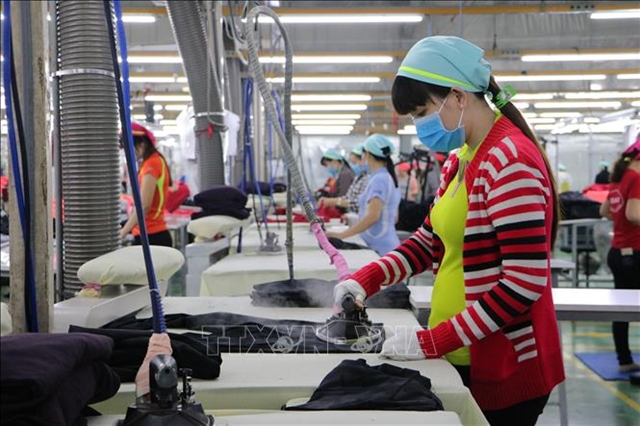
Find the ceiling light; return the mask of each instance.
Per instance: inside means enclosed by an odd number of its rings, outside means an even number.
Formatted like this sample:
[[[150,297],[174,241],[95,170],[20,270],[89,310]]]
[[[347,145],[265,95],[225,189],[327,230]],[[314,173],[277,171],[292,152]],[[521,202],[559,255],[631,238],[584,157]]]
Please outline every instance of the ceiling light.
[[[122,21],[126,23],[152,23],[156,22],[156,19],[154,15],[132,15],[126,14],[122,16]]]
[[[144,114],[133,114],[132,117],[135,120],[146,120],[146,115]]]
[[[139,76],[135,77],[129,77],[129,82],[132,83],[175,83],[176,79],[173,77],[150,77]]]
[[[361,118],[361,114],[351,114],[345,113],[347,114],[292,114],[292,120],[301,119],[299,120],[310,119],[318,119],[322,120],[331,119],[351,119],[356,120]]]
[[[377,83],[382,80],[378,77],[293,77],[293,83]],[[277,77],[275,78],[267,78],[267,82],[274,83],[284,83],[284,77]]]
[[[292,120],[292,124],[296,126],[320,126],[327,125],[331,126],[340,125],[354,125],[356,122],[356,120]]]
[[[539,113],[540,117],[544,117],[563,118],[573,118],[582,116],[582,114],[577,112],[541,112],[543,113]]]
[[[365,55],[361,56],[353,55],[346,55],[342,56],[293,56],[293,63],[298,64],[360,64],[383,63],[389,63],[393,61],[393,57],[389,56],[385,56]],[[285,64],[285,57],[280,56],[259,57],[260,63],[269,64]]]
[[[567,74],[565,75],[499,75],[495,76],[496,81],[501,82],[518,82],[541,81],[570,81],[593,80],[605,80],[607,75],[601,74],[578,75],[574,74]]]
[[[363,104],[303,104],[299,105],[292,105],[291,109],[294,111],[362,111],[367,109],[367,105]]]
[[[416,126],[414,125],[405,125],[404,127],[404,131],[405,130],[413,132],[416,132]]]
[[[617,79],[625,80],[626,79],[636,79],[640,80],[640,73],[629,73],[627,74],[619,74],[617,75]]]
[[[631,102],[631,105],[634,107],[640,107],[640,101],[635,101]]]
[[[596,101],[590,102],[586,101],[584,102],[545,102],[537,103],[534,105],[536,109],[544,109],[563,108],[582,109],[597,108],[612,109],[621,107],[622,103],[618,101]]]
[[[564,94],[566,99],[600,99],[623,98],[640,98],[640,91],[607,91],[603,92],[569,92]]]
[[[633,9],[631,10],[624,10],[604,11],[591,13],[590,18],[596,20],[622,19],[640,19],[640,9]]]
[[[549,100],[554,98],[555,94],[553,93],[517,93],[515,97],[515,99],[520,100]]]
[[[154,120],[158,121],[163,119],[165,117],[161,114],[154,114]]]
[[[524,62],[553,62],[576,61],[611,61],[634,60],[640,60],[640,52],[629,52],[627,53],[593,53],[557,54],[529,55],[523,55],[520,59]]]
[[[182,63],[182,58],[179,56],[146,56],[134,55],[128,57],[128,62],[134,64],[175,64]]]
[[[187,108],[187,105],[185,104],[171,104],[169,105],[165,105],[164,108],[165,110],[170,111],[182,111]]]
[[[538,114],[535,113],[525,112],[521,114],[524,116],[522,117],[528,118],[532,118],[537,117]]]
[[[287,15],[278,17],[282,24],[301,24],[305,23],[310,24],[336,24],[340,23],[344,24],[365,23],[415,23],[423,21],[423,16],[419,14],[362,14],[352,15],[342,14],[338,15],[332,14],[320,14],[316,15]],[[258,18],[258,23],[274,23],[273,19],[266,16],[262,16]]]
[[[190,102],[192,99],[190,95],[147,95],[144,100],[151,102],[165,102],[169,101],[169,102],[173,101],[180,102]]]
[[[346,129],[349,130],[353,130],[353,126],[295,126],[297,130],[342,130]]]
[[[176,82],[179,83],[187,83],[188,81],[187,77],[177,77]]]
[[[552,130],[557,126],[554,124],[537,124],[539,125],[535,125],[534,128],[536,130]]]
[[[355,102],[370,101],[372,97],[370,95],[360,94],[339,94],[327,95],[305,94],[301,94],[297,95],[295,94],[291,96],[291,101],[296,102],[301,101],[299,102],[311,101],[315,102],[332,101],[346,101]]]
[[[154,105],[153,108],[154,111],[161,111],[163,108],[163,106],[158,104],[159,105]]]
[[[552,124],[556,122],[556,118],[546,118],[541,117],[537,118],[530,118],[525,120],[530,124]]]
[[[591,83],[589,87],[590,87],[590,90],[595,91],[599,91],[603,89],[603,85],[598,83]]]
[[[525,109],[529,108],[530,104],[525,102],[512,102],[512,103],[516,108],[521,109]]]

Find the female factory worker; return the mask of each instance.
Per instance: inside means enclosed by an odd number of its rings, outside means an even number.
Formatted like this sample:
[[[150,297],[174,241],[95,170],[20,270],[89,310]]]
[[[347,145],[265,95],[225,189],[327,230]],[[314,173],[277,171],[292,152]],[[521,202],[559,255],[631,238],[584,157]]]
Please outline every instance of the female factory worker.
[[[401,196],[398,187],[391,155],[393,151],[393,145],[387,138],[381,135],[375,134],[365,140],[363,150],[363,159],[368,167],[370,175],[367,186],[359,200],[359,221],[349,228],[342,232],[327,232],[327,237],[345,239],[359,234],[366,244],[380,255],[384,255],[399,244],[399,240],[395,230],[395,226]]]
[[[324,188],[320,190],[322,196],[329,197],[341,197],[346,194],[355,177],[354,173],[349,166],[346,160],[334,149],[328,149],[323,155],[321,159],[321,165],[327,168],[329,176],[325,184]]]
[[[384,343],[383,356],[403,360],[446,357],[459,372],[491,425],[533,425],[542,411],[554,386],[564,380],[562,355],[552,297],[549,265],[557,227],[556,192],[548,161],[540,145],[520,113],[491,76],[491,67],[483,58],[483,50],[459,37],[435,36],[423,39],[413,46],[399,68],[392,90],[392,100],[397,113],[413,115],[419,139],[433,151],[446,152],[461,148],[444,163],[440,188],[429,216],[414,235],[385,256],[364,267],[336,286],[334,295],[339,302],[345,293],[351,293],[361,301],[380,290],[380,286],[398,283],[433,266],[436,276],[432,296],[428,329],[398,331]],[[484,99],[491,96],[499,111],[495,111]]]
[[[169,169],[163,156],[155,147],[155,138],[152,132],[137,123],[132,123],[135,153],[138,160],[142,162],[138,172],[138,178],[142,202],[145,213],[145,222],[150,245],[172,246],[172,239],[165,222],[164,207],[169,189],[172,183]],[[131,232],[135,238],[134,245],[141,245],[137,214],[135,210],[120,231],[120,235],[123,240]]]
[[[417,180],[415,176],[411,172],[411,166],[408,162],[404,162],[397,165],[397,174],[399,186],[402,198],[408,201],[416,201],[420,192],[420,188]]]
[[[608,264],[614,276],[614,285],[616,289],[640,289],[640,138],[636,143],[627,149],[615,164],[611,179],[611,186],[608,198],[601,207],[601,215],[613,220],[614,235],[608,257]],[[629,346],[629,329],[628,322],[614,322],[612,326],[613,336],[621,373],[640,370],[640,365],[634,363]]]
[[[344,196],[331,198],[322,198],[318,201],[324,206],[329,207],[338,207],[350,212],[355,213],[359,213],[359,197],[364,191],[368,182],[368,166],[365,165],[363,159],[363,144],[358,144],[351,152],[349,158],[350,166],[355,175],[355,179]]]

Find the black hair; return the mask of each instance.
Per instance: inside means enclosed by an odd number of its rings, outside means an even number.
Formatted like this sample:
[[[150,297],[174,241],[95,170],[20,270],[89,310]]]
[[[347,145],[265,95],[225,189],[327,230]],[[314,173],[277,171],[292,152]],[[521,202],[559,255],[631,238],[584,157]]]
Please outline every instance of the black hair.
[[[639,150],[635,150],[630,153],[624,154],[623,153],[614,165],[613,170],[610,177],[610,182],[615,183],[619,183],[622,179],[625,172],[629,166],[631,162],[640,152]]]
[[[134,141],[134,147],[143,145],[142,160],[143,161],[147,160],[153,153],[157,153],[163,160],[164,164],[167,168],[169,180],[169,187],[173,184],[169,167],[167,162],[164,156],[157,149],[151,141],[147,137],[134,135],[133,137]]]
[[[425,105],[429,101],[435,104],[435,99],[444,99],[450,92],[451,88],[431,84],[402,76],[396,76],[392,88],[392,101],[394,108],[398,114],[405,115]],[[544,149],[519,110],[510,101],[500,108],[501,113],[518,127],[536,146],[540,152],[545,163],[552,190],[554,206],[551,247],[553,248],[556,239],[560,214],[557,187],[550,163]],[[491,75],[488,90],[495,100],[502,89]],[[486,96],[481,91],[473,94],[479,99],[484,100]]]
[[[377,156],[368,151],[364,150],[362,152],[366,152],[377,161],[385,164],[386,168],[388,172],[391,176],[394,182],[395,187],[398,188],[398,182],[395,170],[394,164],[390,156],[390,150],[387,146],[382,149],[385,156],[383,157]]]

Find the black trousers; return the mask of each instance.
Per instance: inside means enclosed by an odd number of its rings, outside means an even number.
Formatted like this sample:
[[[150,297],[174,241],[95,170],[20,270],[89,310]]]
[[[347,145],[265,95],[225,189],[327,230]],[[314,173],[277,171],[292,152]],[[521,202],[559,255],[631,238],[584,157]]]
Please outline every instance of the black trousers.
[[[148,235],[149,243],[151,245],[164,246],[169,247],[173,247],[173,241],[170,232],[167,230],[157,233]],[[135,236],[133,245],[141,245],[141,241],[140,236]]]
[[[622,256],[621,249],[611,248],[609,252],[607,261],[614,278],[614,287],[617,289],[640,289],[640,251],[634,251],[633,254]],[[629,326],[628,322],[613,322],[612,327],[612,331],[619,365],[633,364],[633,360],[629,345]]]
[[[511,426],[515,425],[522,426],[535,426],[538,418],[543,411],[549,398],[549,394],[541,397],[527,400],[499,410],[483,410],[484,415],[491,426]],[[465,386],[470,387],[470,367],[453,365],[460,375]]]

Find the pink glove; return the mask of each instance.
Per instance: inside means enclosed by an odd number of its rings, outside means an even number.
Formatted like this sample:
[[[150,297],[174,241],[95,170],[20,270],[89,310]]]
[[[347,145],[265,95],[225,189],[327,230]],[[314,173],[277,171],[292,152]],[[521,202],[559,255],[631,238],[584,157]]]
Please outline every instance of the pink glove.
[[[170,355],[173,353],[169,336],[165,333],[160,334],[154,333],[150,338],[147,352],[142,364],[137,372],[135,380],[136,390],[136,396],[141,397],[146,395],[150,392],[149,371],[149,365],[151,360],[157,355],[165,354]]]

